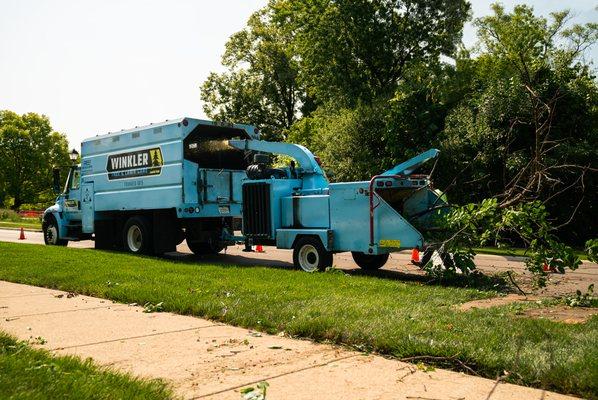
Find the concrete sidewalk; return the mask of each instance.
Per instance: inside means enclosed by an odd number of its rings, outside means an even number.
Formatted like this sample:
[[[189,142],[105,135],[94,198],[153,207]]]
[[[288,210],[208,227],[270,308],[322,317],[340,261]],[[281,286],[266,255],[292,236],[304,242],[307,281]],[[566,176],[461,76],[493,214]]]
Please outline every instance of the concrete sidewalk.
[[[491,380],[439,369],[425,373],[410,364],[347,350],[339,347],[262,334],[197,318],[166,313],[143,313],[143,307],[119,304],[106,300],[24,285],[0,281],[0,329],[22,339],[45,344],[34,346],[48,349],[57,354],[71,354],[92,358],[98,363],[146,377],[159,377],[171,382],[176,392],[188,399],[241,399],[240,389],[264,380],[270,384],[268,399],[446,399],[573,399],[567,396],[509,384],[497,384]]]

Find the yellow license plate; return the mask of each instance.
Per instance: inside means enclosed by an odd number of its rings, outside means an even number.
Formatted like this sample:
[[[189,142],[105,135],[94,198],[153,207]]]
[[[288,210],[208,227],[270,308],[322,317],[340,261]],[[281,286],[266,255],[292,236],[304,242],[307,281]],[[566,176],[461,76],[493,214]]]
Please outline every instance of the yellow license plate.
[[[382,240],[380,240],[380,247],[393,248],[400,248],[401,246],[401,242],[400,240],[384,239]]]

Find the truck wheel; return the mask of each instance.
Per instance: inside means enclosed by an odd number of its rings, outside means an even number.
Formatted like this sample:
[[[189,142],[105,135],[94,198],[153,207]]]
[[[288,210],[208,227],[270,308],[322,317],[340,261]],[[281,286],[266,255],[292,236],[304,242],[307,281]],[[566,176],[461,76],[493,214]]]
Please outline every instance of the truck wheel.
[[[128,219],[123,228],[123,239],[124,249],[129,252],[139,254],[150,254],[152,250],[152,237],[151,226],[147,218],[140,216],[136,216]]]
[[[58,225],[55,218],[51,216],[46,219],[42,225],[42,227],[44,238],[44,244],[49,245],[66,246],[69,241],[62,239],[59,238],[59,234]]]
[[[356,263],[361,269],[368,270],[375,270],[379,269],[384,266],[387,261],[389,257],[388,252],[387,254],[371,255],[360,252],[351,252],[353,258]]]
[[[298,267],[307,272],[321,271],[332,265],[333,259],[332,253],[326,250],[319,239],[311,237],[305,237],[300,239],[295,243],[293,253],[293,262],[296,267]]]
[[[187,240],[187,244],[191,251],[196,255],[211,255],[216,254],[223,250],[224,247],[212,242],[194,242]]]

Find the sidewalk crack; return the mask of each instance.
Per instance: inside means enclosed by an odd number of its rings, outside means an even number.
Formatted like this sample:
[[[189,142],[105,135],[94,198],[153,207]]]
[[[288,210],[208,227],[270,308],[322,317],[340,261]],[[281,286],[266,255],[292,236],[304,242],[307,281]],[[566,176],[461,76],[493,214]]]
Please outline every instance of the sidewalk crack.
[[[212,325],[202,326],[162,332],[158,332],[142,335],[128,337],[113,339],[102,341],[67,346],[50,349],[50,351],[55,351],[69,349],[73,348],[86,347],[101,344],[123,341],[156,336],[168,334],[175,333],[190,331],[208,328],[216,326],[222,326],[219,324],[214,324]]]
[[[336,362],[363,355],[360,353],[356,353],[328,361],[318,364],[300,368],[295,370],[271,376],[261,379],[244,383],[245,384],[238,385],[206,394],[201,395],[188,398],[187,400],[195,400],[209,397],[251,385],[264,381],[275,379],[307,370],[322,367],[330,364]]]

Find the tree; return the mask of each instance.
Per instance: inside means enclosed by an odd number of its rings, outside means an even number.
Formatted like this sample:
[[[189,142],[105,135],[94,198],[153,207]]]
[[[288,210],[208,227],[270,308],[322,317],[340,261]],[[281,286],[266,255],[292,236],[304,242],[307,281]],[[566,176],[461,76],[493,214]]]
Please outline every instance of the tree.
[[[465,0],[406,0],[402,1],[378,0],[374,1],[362,0],[339,1],[319,0],[272,0],[265,8],[252,15],[246,29],[235,34],[228,40],[222,61],[227,71],[220,74],[212,73],[201,87],[205,113],[211,118],[251,122],[261,128],[266,139],[283,139],[285,131],[301,118],[306,117],[320,105],[335,110],[350,109],[358,105],[378,102],[378,98],[391,99],[409,68],[421,68],[430,63],[436,63],[440,54],[451,54],[460,40],[463,24],[468,15],[469,5]]]
[[[585,49],[597,39],[597,24],[575,25],[569,29],[565,28],[569,16],[568,12],[553,13],[550,21],[534,15],[530,6],[516,6],[512,13],[506,13],[500,5],[494,5],[494,15],[476,20],[482,51],[476,59],[463,58],[457,61],[457,71],[464,71],[471,76],[469,93],[447,117],[442,146],[444,151],[443,170],[447,171],[445,183],[452,182],[451,195],[456,199],[480,200],[489,197],[496,197],[500,208],[515,207],[520,204],[536,201],[544,203],[551,215],[558,218],[555,229],[572,222],[577,213],[592,219],[596,218],[595,195],[590,189],[596,182],[596,161],[598,154],[596,148],[598,112],[597,108],[598,88],[588,66],[579,61]],[[587,224],[577,225],[577,241],[591,233]]]
[[[284,133],[297,119],[302,108],[309,103],[297,81],[298,63],[291,50],[292,36],[288,31],[271,23],[271,10],[267,7],[251,16],[245,29],[234,34],[227,43],[222,62],[228,71],[220,74],[211,73],[202,86],[202,98],[206,114],[212,119],[251,123],[261,128],[264,139],[279,140],[284,139]]]
[[[418,68],[436,62],[440,54],[452,54],[460,41],[463,24],[468,16],[469,4],[463,0],[347,0],[341,1],[319,0],[283,0],[270,2],[270,7],[274,9],[273,20],[278,26],[284,26],[294,34],[293,46],[300,61],[300,79],[310,97],[314,98],[317,104],[334,103],[337,108],[356,106],[358,102],[370,103],[380,97],[391,98],[406,72],[415,64]]]
[[[0,172],[0,187],[5,187],[5,194],[13,198],[12,209],[18,209],[23,203],[35,203],[52,189],[52,170],[54,166],[66,165],[69,163],[67,138],[63,135],[52,130],[49,119],[45,116],[31,113],[21,115],[5,110],[0,112]]]

